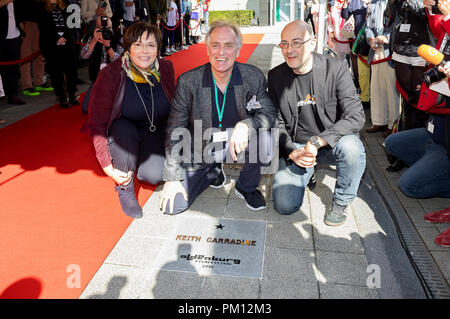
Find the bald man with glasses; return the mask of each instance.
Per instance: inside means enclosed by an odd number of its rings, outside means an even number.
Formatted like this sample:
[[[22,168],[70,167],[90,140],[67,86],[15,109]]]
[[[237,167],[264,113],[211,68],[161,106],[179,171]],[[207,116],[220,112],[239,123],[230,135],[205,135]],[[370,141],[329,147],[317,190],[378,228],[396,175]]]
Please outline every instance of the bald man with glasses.
[[[268,75],[268,92],[278,111],[278,119],[280,131],[280,160],[279,169],[274,178],[273,195],[275,209],[281,214],[288,215],[298,211],[302,204],[305,189],[314,171],[314,166],[318,163],[322,164],[336,165],[336,181],[332,205],[326,211],[324,222],[330,226],[339,226],[345,222],[347,213],[346,209],[356,196],[360,181],[365,168],[365,150],[359,138],[359,131],[364,127],[365,117],[361,101],[355,87],[346,61],[314,53],[317,42],[311,27],[303,21],[296,20],[286,25],[281,34],[280,46],[285,62],[271,70]]]

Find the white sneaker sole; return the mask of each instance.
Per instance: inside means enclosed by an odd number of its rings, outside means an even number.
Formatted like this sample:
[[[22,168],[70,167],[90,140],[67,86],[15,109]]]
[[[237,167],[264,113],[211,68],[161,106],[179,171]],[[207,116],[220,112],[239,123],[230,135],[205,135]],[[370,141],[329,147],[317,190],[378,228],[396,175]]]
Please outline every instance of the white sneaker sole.
[[[218,186],[215,186],[211,184],[208,186],[215,189],[218,189],[224,187],[225,184],[227,179],[223,169],[223,162],[221,165],[221,171],[224,177],[224,180],[222,184]]]
[[[226,176],[223,172],[222,170],[222,172],[224,176],[224,180],[222,184],[218,186],[217,186],[210,184],[209,187],[216,189],[218,189],[224,187],[225,184],[227,180]]]
[[[242,199],[246,202],[246,205],[250,210],[257,211],[265,209],[266,207],[265,205],[257,208],[250,206],[245,199],[245,198],[235,187],[235,195]]]

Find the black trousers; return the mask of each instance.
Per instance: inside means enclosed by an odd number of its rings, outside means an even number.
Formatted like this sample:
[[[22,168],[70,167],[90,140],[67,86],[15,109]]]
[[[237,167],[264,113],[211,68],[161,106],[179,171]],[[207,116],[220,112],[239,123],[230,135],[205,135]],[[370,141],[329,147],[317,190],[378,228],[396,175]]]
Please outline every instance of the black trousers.
[[[76,92],[77,66],[76,47],[72,44],[68,43],[65,45],[57,46],[56,48],[46,51],[44,55],[46,62],[52,85],[54,89],[55,95],[61,99],[66,97],[66,92],[65,87],[67,87],[67,92],[70,96],[74,96]]]
[[[310,22],[314,35],[315,35],[315,28],[314,21],[314,17],[311,11],[311,7],[307,7],[305,10],[304,15],[304,21],[306,22]]]
[[[20,71],[19,64],[0,66],[0,75],[2,79],[5,95],[9,97],[18,94],[18,83],[20,75]],[[21,37],[13,39],[6,39],[0,42],[0,62],[19,60],[21,57],[21,45],[22,41]]]
[[[164,130],[165,124],[161,124],[157,125],[157,130],[153,133],[149,131],[147,122],[141,125],[122,117],[115,120],[110,127],[108,141],[109,149],[112,159],[113,167],[126,173],[130,171],[135,172],[138,179],[151,184],[157,184],[162,181],[162,175],[165,158],[164,139]]]
[[[183,25],[184,30],[185,42],[186,45],[190,45],[190,31],[188,27],[186,25],[187,25],[189,26],[190,22],[190,13],[185,13],[184,18],[184,22],[187,24]]]

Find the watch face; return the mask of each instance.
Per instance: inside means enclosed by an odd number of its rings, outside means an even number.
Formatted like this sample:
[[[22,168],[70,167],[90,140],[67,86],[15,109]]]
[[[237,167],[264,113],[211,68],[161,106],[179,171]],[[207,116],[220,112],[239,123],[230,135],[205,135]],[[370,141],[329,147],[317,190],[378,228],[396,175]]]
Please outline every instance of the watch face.
[[[316,136],[314,136],[310,138],[310,142],[315,146],[318,148],[320,147],[320,145],[319,138]]]

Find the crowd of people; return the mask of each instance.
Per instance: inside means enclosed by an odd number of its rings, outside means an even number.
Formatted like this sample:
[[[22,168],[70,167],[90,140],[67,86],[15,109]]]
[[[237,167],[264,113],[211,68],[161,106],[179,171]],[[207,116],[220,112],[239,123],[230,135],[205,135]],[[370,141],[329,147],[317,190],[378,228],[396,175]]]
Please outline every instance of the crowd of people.
[[[263,167],[273,160],[272,128],[279,129],[279,165],[274,177],[273,192],[274,207],[282,215],[295,213],[302,204],[304,193],[314,175],[316,163],[336,164],[336,180],[332,204],[326,211],[324,223],[330,226],[341,226],[346,220],[348,206],[356,196],[366,163],[365,150],[358,136],[366,121],[364,108],[370,108],[371,124],[365,131],[369,134],[382,131],[393,171],[406,167],[397,185],[403,193],[414,198],[450,197],[450,107],[447,81],[437,93],[434,85],[450,75],[450,62],[431,70],[426,60],[418,54],[419,46],[425,44],[438,49],[449,61],[450,7],[449,0],[340,0],[329,1],[328,10],[328,56],[315,53],[317,42],[317,1],[306,1],[305,21],[296,20],[287,24],[280,35],[280,47],[286,62],[270,70],[267,80],[257,67],[237,62],[243,38],[238,27],[225,21],[208,22],[209,0],[171,0],[147,1],[80,0],[81,13],[84,23],[78,28],[69,27],[68,5],[79,1],[51,0],[34,1],[33,6],[21,7],[22,0],[0,0],[0,31],[0,61],[20,59],[39,47],[52,85],[43,82],[44,65],[42,57],[34,60],[32,67],[2,66],[0,71],[8,104],[24,104],[18,95],[20,76],[24,95],[37,95],[40,91],[53,90],[62,108],[80,104],[76,97],[77,65],[81,59],[88,60],[90,84],[82,109],[89,115],[83,128],[91,137],[98,161],[105,173],[114,180],[122,208],[129,217],[138,218],[143,214],[134,191],[134,178],[153,184],[165,182],[160,197],[160,209],[167,214],[178,214],[187,210],[199,194],[209,187],[221,188],[227,180],[221,164],[241,160],[245,163],[234,191],[250,209],[259,210],[266,207],[265,199],[257,188]],[[203,30],[209,62],[180,76],[175,84],[173,64],[163,57],[200,40]],[[253,162],[249,145],[255,141],[258,149],[266,149],[270,161],[259,157]],[[449,209],[427,215],[425,220],[450,222]],[[440,244],[449,246],[450,229],[435,240]],[[199,142],[195,140],[196,133],[204,138]],[[424,81],[424,72],[430,80]]]
[[[8,104],[17,105],[26,104],[20,97],[20,92],[25,96],[37,96],[44,91],[53,91],[58,99],[61,106],[65,108],[79,104],[76,93],[76,85],[82,83],[77,74],[77,67],[83,64],[83,60],[89,60],[90,83],[93,83],[99,70],[122,54],[121,42],[125,30],[134,23],[142,20],[158,25],[162,35],[161,57],[166,56],[199,42],[208,29],[208,15],[210,0],[30,0],[0,0],[1,29],[0,38],[0,61],[19,61],[12,65],[0,66],[0,93],[6,96]],[[31,56],[40,50],[41,55]],[[71,9],[70,5],[77,5]]]
[[[450,92],[446,77],[449,69],[431,65],[418,53],[420,45],[428,45],[437,49],[444,57],[444,61],[450,60],[450,54],[448,40],[450,25],[447,20],[450,15],[450,2],[446,0],[333,0],[328,2],[328,47],[333,55],[347,60],[353,75],[354,83],[364,107],[370,110],[371,125],[364,130],[369,134],[381,132],[386,139],[384,144],[392,165],[387,170],[396,171],[406,168],[402,173],[397,186],[405,195],[415,198],[450,197],[450,139]],[[450,208],[444,210],[427,214],[424,219],[431,222],[450,222]],[[450,246],[450,229],[437,237],[435,241],[441,245]]]

